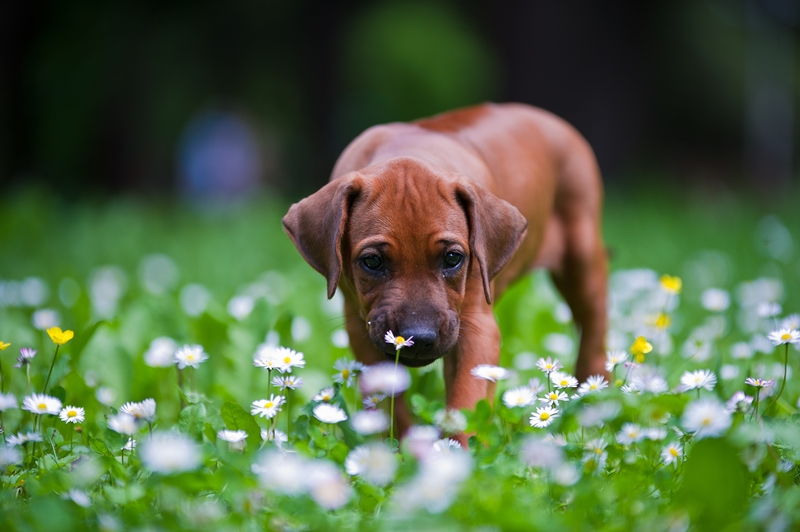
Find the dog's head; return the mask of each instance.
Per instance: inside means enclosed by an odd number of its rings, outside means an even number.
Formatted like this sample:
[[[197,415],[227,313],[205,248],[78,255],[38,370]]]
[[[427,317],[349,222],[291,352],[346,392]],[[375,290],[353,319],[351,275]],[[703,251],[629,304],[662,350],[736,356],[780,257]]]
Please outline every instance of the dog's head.
[[[415,367],[427,365],[451,350],[458,340],[461,308],[469,275],[480,275],[487,304],[492,302],[491,280],[508,262],[525,234],[528,223],[517,209],[467,178],[449,173],[416,159],[400,158],[364,170],[347,174],[331,182],[316,193],[292,206],[283,220],[283,226],[306,261],[327,278],[328,296],[332,297],[340,281],[356,294],[373,344],[393,361],[396,349],[383,339],[388,330],[406,338],[413,337],[414,345],[401,350],[400,359],[405,365]]]

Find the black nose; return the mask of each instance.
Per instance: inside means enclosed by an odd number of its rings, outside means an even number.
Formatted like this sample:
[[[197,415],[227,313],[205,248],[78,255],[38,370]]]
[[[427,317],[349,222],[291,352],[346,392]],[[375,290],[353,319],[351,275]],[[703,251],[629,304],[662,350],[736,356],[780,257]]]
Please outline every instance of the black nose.
[[[438,331],[432,328],[416,326],[404,330],[402,336],[407,339],[410,338],[414,343],[414,347],[418,347],[424,349],[432,349],[438,340]]]

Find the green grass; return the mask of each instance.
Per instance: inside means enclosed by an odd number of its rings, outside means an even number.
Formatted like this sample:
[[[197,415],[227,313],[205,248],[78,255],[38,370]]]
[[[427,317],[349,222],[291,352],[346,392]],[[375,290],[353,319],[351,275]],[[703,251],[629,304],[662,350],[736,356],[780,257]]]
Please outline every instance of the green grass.
[[[781,519],[789,529],[799,526],[797,380],[790,377],[779,403],[758,416],[738,415],[723,438],[678,438],[670,428],[666,439],[622,446],[614,438],[626,421],[654,427],[682,427],[681,416],[697,392],[631,396],[613,387],[599,395],[567,403],[555,423],[546,429],[532,429],[526,421],[533,408],[514,409],[482,403],[465,417],[476,435],[471,446],[471,472],[441,513],[403,507],[403,491],[427,468],[404,449],[393,483],[380,487],[355,477],[350,501],[338,510],[325,510],[309,495],[288,496],[262,486],[250,466],[263,458],[251,437],[243,454],[233,451],[215,435],[221,428],[252,427],[249,414],[237,419],[240,411],[267,394],[267,376],[251,364],[254,351],[272,330],[283,344],[303,352],[308,366],[294,372],[307,382],[293,397],[291,446],[300,456],[323,457],[339,465],[361,438],[344,423],[334,430],[312,418],[309,400],[321,388],[331,384],[333,362],[351,353],[330,340],[343,323],[342,311],[325,303],[323,278],[303,262],[279,225],[289,202],[265,196],[233,206],[150,204],[134,200],[65,204],[37,189],[0,199],[0,281],[7,298],[30,276],[43,279],[50,293],[38,306],[58,311],[62,327],[75,330],[76,338],[61,349],[48,392],[87,410],[81,433],[54,417],[46,416],[42,444],[24,444],[24,463],[0,467],[0,529],[24,530],[120,527],[275,529],[461,529],[493,524],[503,529],[665,529],[687,523],[699,530],[762,528]],[[767,321],[751,332],[735,297],[742,282],[767,277],[781,281],[783,316],[800,311],[800,248],[785,235],[800,236],[791,196],[774,205],[758,205],[751,197],[656,191],[613,192],[606,199],[604,230],[613,272],[643,267],[683,278],[683,289],[669,333],[674,340],[674,353],[647,361],[660,366],[672,390],[686,369],[738,367],[740,374],[701,394],[725,401],[737,390],[753,393],[742,381],[783,361],[783,350],[734,361],[729,347],[770,330]],[[548,356],[546,336],[554,332],[577,338],[572,324],[556,317],[560,298],[544,273],[536,273],[515,284],[495,308],[503,334],[501,365],[512,369],[523,351]],[[196,471],[171,475],[150,473],[136,452],[122,460],[119,449],[128,438],[108,429],[108,418],[124,403],[149,397],[157,401],[156,431],[176,427],[200,446],[204,464]],[[12,367],[21,346],[39,349],[31,367],[31,391],[40,393],[53,355],[53,343],[31,324],[35,307],[7,303],[0,306],[0,340],[12,345],[0,354],[6,389],[20,400],[27,392],[26,372]],[[732,293],[732,307],[723,313],[726,329],[712,340],[712,357],[700,364],[680,356],[685,343],[712,314],[699,304],[703,289],[720,287]],[[175,368],[151,368],[142,359],[152,339],[162,336],[202,345],[211,358],[196,370],[185,372],[181,398]],[[443,385],[438,366],[433,371],[415,370],[409,397],[419,423],[431,423],[443,404]],[[524,460],[526,441],[546,433],[566,434],[565,470],[528,467]],[[178,269],[177,281],[161,295],[148,292],[142,285],[142,259],[155,254],[168,255]],[[99,272],[120,278],[123,291],[114,312],[100,313],[93,289]],[[601,428],[581,428],[577,420],[587,405],[616,402],[620,411]],[[188,284],[202,285],[211,296],[204,313],[189,317],[181,304],[181,292]],[[607,440],[608,461],[603,471],[593,471],[584,461],[586,443],[597,436]],[[225,310],[231,297],[241,293],[261,293],[250,316],[238,321]],[[676,467],[660,465],[660,451],[667,442],[681,440],[689,456]],[[2,418],[9,434],[33,429],[31,414],[10,408]],[[74,487],[90,495],[91,507],[83,508],[62,496]],[[542,374],[534,369],[520,369],[512,381],[497,386],[501,390]],[[337,399],[354,411],[356,396],[353,389],[336,387]],[[109,407],[97,400],[97,389],[111,390],[115,396]],[[797,350],[789,349],[790,368],[799,371]],[[135,437],[142,446],[149,432],[145,425]],[[285,430],[286,415],[279,415],[277,428]],[[574,354],[561,355],[569,370]]]

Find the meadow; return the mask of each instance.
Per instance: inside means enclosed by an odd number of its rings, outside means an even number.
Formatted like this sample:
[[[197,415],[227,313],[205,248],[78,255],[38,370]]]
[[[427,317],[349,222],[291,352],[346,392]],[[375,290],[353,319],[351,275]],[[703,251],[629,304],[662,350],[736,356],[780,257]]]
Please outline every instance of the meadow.
[[[535,272],[512,287],[495,308],[503,336],[500,368],[479,368],[476,377],[497,380],[497,396],[470,411],[446,412],[440,364],[413,370],[361,369],[348,350],[340,299],[326,300],[324,279],[302,260],[279,225],[289,203],[268,194],[232,205],[125,200],[63,202],[40,188],[0,197],[0,421],[0,530],[517,530],[797,530],[800,526],[800,384],[792,372],[800,371],[800,224],[794,195],[774,199],[730,192],[642,190],[608,193],[603,229],[611,257],[609,359],[613,379],[579,387],[570,380],[578,338],[569,312],[545,273]],[[418,425],[399,443],[389,429],[391,394],[402,389]],[[468,449],[461,449],[448,437],[463,430],[473,434]]]

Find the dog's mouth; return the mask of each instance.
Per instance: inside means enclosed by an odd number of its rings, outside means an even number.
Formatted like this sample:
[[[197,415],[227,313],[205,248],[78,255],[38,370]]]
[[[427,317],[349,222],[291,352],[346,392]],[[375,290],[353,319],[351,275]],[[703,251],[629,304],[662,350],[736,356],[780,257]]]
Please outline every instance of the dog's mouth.
[[[393,352],[382,351],[385,357],[393,363],[397,359],[400,363],[407,367],[416,368],[423,367],[431,364],[443,356],[441,355],[435,355],[431,357],[421,357],[403,356],[403,350],[401,350],[400,354]]]

